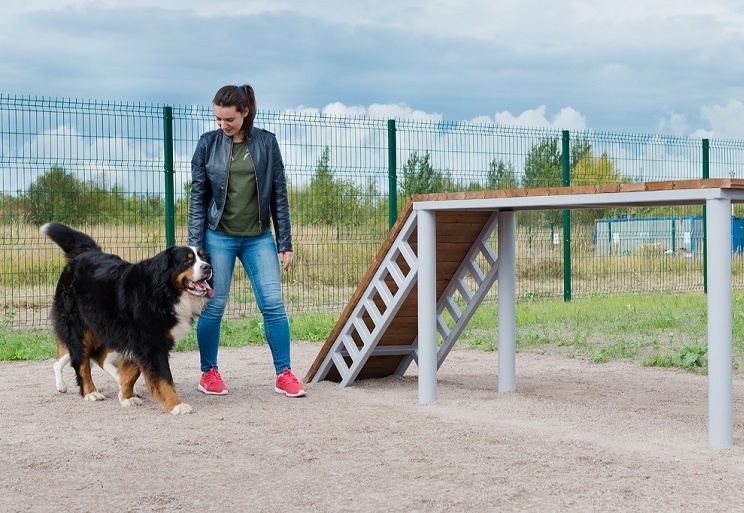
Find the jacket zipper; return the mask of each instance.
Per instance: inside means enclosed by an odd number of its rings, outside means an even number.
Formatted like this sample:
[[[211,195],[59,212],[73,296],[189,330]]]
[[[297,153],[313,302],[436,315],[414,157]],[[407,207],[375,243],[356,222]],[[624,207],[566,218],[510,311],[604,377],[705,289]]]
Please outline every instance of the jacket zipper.
[[[233,141],[231,137],[231,142],[227,160],[228,168],[225,182],[224,183],[224,194],[222,207],[220,209],[220,215],[215,224],[215,228],[220,224],[221,218],[223,214],[226,203],[227,197],[227,190],[230,172],[230,168],[232,163],[232,157]]]
[[[261,205],[260,188],[258,182],[258,170],[249,148],[247,141],[246,142],[246,150],[254,166],[256,181],[256,191],[258,202],[259,207],[258,212],[258,220],[259,230],[263,231],[261,219]]]

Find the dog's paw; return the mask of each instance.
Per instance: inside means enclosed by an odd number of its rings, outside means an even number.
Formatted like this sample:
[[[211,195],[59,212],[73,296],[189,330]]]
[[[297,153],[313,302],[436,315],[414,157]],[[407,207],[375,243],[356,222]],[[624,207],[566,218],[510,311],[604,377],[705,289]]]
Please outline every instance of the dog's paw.
[[[135,398],[141,399],[143,396],[138,390],[136,387],[133,387],[132,393],[132,397]],[[122,393],[120,390],[118,393],[118,398],[121,402],[122,398]]]
[[[84,396],[84,400],[89,401],[100,401],[105,399],[105,396],[101,393],[97,391],[88,394]]]
[[[57,387],[58,392],[62,393],[66,393],[67,392],[67,388],[66,383],[62,380],[58,380],[56,384],[56,389]]]
[[[128,407],[141,406],[143,403],[142,399],[138,397],[133,397],[126,399],[121,399],[120,397],[120,403],[122,407]]]
[[[174,415],[184,414],[188,414],[192,413],[193,410],[191,406],[185,403],[180,403],[173,408],[170,413]]]

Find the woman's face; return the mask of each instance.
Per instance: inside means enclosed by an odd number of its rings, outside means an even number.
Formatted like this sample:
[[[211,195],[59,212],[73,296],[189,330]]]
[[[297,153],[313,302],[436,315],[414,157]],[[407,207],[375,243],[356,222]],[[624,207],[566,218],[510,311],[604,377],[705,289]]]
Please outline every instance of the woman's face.
[[[237,107],[233,106],[228,106],[224,107],[215,105],[213,108],[214,115],[219,127],[225,132],[225,134],[232,137],[236,135],[240,136],[240,129],[242,128],[244,120],[248,116],[248,111],[247,107],[243,112],[238,111]]]

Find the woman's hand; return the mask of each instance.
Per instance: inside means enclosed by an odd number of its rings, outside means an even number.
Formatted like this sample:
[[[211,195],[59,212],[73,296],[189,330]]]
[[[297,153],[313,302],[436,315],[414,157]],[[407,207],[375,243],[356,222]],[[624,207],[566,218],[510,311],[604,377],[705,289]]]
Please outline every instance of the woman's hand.
[[[279,252],[279,259],[282,266],[283,270],[287,271],[293,263],[293,251],[287,251],[285,252]]]

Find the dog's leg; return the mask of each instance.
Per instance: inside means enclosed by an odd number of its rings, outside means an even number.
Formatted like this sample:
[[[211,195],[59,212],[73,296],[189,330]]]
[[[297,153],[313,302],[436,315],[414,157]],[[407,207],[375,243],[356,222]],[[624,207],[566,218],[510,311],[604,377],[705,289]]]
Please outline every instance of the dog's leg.
[[[55,337],[57,348],[57,360],[53,365],[57,390],[62,393],[66,393],[67,387],[62,373],[64,368],[70,361],[70,356],[65,345],[61,342],[59,338]]]
[[[175,415],[180,414],[188,414],[192,412],[192,407],[185,403],[182,403],[176,391],[172,378],[168,362],[168,357],[166,355],[155,358],[156,360],[154,368],[143,369],[146,384],[153,398],[164,406],[166,410]]]
[[[121,405],[125,407],[138,406],[143,404],[142,399],[135,394],[134,385],[140,374],[139,367],[123,358],[120,358],[118,364],[118,378],[120,386],[119,399]]]
[[[97,390],[92,380],[90,363],[90,359],[86,358],[81,362],[80,369],[80,375],[83,385],[83,396],[85,401],[97,401],[104,400],[105,396]]]
[[[166,410],[175,415],[180,414],[187,414],[192,412],[192,407],[185,403],[181,402],[173,384],[168,382],[162,378],[145,374],[145,382],[153,398],[162,404]]]
[[[69,354],[64,354],[59,360],[55,362],[53,366],[55,375],[56,387],[58,391],[62,393],[66,393],[67,387],[62,374],[63,370],[68,364],[70,360]]]
[[[120,362],[125,361],[118,352],[109,349],[102,351],[96,359],[97,364],[116,380],[120,387],[119,397],[121,401],[121,387]],[[133,397],[141,397],[136,388],[136,385],[133,384]]]
[[[105,396],[97,390],[93,382],[91,374],[91,366],[90,361],[93,350],[97,345],[94,337],[90,332],[86,332],[83,337],[83,357],[77,370],[79,382],[82,388],[82,393],[85,401],[95,401],[104,400]]]
[[[57,383],[57,391],[63,393],[67,392],[67,383],[65,383],[65,379],[62,375],[62,369],[64,369],[70,361],[70,355],[66,354],[61,358],[54,363],[54,379]]]

